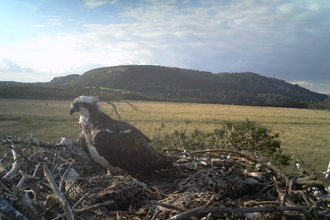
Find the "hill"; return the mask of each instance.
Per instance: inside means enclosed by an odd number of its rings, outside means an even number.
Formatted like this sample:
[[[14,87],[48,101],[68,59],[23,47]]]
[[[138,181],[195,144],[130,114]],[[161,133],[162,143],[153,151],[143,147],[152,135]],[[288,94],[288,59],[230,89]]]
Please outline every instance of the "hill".
[[[64,84],[71,81],[80,76],[79,74],[74,74],[70,75],[62,77],[56,77],[52,79],[49,83],[51,85],[57,85]]]
[[[43,98],[50,98],[48,96],[58,99],[70,99],[81,94],[86,94],[99,95],[111,100],[118,99],[189,102],[212,103],[253,105],[272,106],[301,107],[307,106],[304,102],[323,102],[328,96],[311,91],[297,85],[293,85],[282,80],[266,77],[252,72],[230,73],[217,73],[169,67],[145,65],[126,65],[124,66],[106,67],[90,70],[81,75],[70,75],[62,77],[56,77],[48,83],[28,85],[9,82],[2,82],[2,84],[13,86],[20,89],[13,89],[16,91],[30,90],[18,95],[22,97],[25,96]],[[11,91],[10,98],[16,93]]]
[[[123,95],[146,99],[157,99],[173,101],[187,101],[217,103],[247,104],[268,105],[274,105],[286,102],[297,101],[306,101],[319,102],[325,100],[328,96],[313,92],[297,85],[293,85],[282,80],[262,76],[252,72],[232,73],[219,73],[215,74],[208,72],[176,68],[170,67],[154,66],[129,65],[125,66],[107,67],[90,70],[80,76],[72,77],[70,81],[54,79],[50,82],[54,85],[81,88],[92,87],[110,91],[123,90],[127,92]]]

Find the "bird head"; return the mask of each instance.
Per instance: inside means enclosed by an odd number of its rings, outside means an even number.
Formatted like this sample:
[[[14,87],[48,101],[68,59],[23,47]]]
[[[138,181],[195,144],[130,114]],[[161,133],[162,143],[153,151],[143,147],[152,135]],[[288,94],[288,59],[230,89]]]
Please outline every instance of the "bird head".
[[[79,96],[71,103],[71,107],[70,112],[71,115],[76,112],[80,114],[82,116],[88,117],[91,115],[89,114],[100,112],[101,110],[98,104],[98,100],[97,97],[89,96]]]

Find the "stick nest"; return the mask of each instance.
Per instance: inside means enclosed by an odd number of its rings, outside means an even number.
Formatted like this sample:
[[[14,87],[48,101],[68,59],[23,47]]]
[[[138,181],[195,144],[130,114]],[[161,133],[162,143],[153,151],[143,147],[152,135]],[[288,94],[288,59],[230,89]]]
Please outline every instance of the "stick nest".
[[[0,172],[0,215],[10,219],[90,219],[94,218],[105,219],[215,219],[283,219],[330,219],[330,208],[329,181],[320,175],[304,171],[300,176],[288,176],[280,168],[240,152],[235,152],[222,149],[216,149],[199,151],[181,152],[167,155],[174,163],[174,169],[157,171],[151,176],[141,176],[127,177],[106,175],[106,170],[92,161],[79,146],[79,142],[67,143],[63,142],[49,143],[37,140],[33,135],[27,139],[21,139],[17,137],[5,137],[0,144],[10,149],[1,157]],[[71,182],[71,188],[64,177],[69,168],[73,168],[80,176]],[[73,188],[77,189],[74,198],[70,192]],[[64,163],[67,169],[60,171]]]

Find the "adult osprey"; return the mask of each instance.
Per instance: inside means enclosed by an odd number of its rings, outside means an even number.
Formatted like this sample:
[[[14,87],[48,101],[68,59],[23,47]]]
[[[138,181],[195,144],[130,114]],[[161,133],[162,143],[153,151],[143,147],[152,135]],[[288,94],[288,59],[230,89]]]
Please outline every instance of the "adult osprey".
[[[142,132],[132,125],[126,122],[114,120],[103,112],[98,104],[98,100],[96,97],[88,96],[79,96],[72,102],[70,112],[71,116],[75,112],[80,114],[79,122],[83,141],[82,142],[83,147],[94,161],[107,168],[110,173],[115,174],[126,172],[133,174],[147,174],[159,169],[168,168],[172,166],[171,164],[164,155],[154,149],[149,143],[151,142],[149,138],[145,136]]]

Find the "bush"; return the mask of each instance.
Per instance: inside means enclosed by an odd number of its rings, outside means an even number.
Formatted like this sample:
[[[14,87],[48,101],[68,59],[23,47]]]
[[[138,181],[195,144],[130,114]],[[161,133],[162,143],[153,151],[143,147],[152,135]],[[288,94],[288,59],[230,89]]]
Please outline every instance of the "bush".
[[[282,153],[280,147],[281,143],[278,139],[279,135],[278,133],[273,133],[267,128],[257,125],[257,123],[247,120],[242,122],[224,122],[220,124],[219,128],[215,129],[211,132],[206,132],[202,131],[197,128],[192,131],[193,132],[188,133],[187,129],[189,121],[186,122],[186,126],[181,130],[176,130],[168,135],[165,129],[165,124],[161,124],[161,128],[157,129],[158,134],[156,137],[157,141],[153,144],[156,148],[177,149],[181,151],[192,150],[215,149],[223,149],[239,151],[246,151],[253,155],[266,157],[274,163],[278,165],[288,165],[290,160],[289,156]]]

